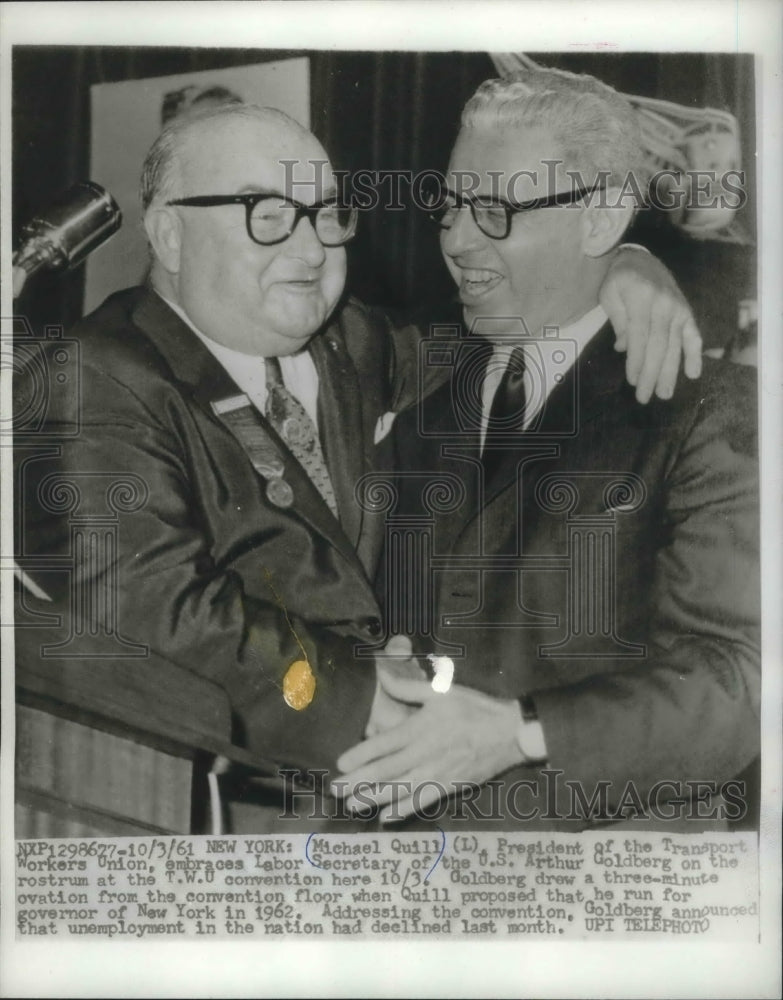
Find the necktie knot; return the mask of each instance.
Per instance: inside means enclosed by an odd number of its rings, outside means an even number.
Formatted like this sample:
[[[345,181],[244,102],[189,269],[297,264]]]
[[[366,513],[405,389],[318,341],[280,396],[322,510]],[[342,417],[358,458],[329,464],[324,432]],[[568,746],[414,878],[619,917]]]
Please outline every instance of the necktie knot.
[[[282,375],[282,371],[279,358],[273,356],[264,358],[265,372],[265,379],[267,390],[277,387],[281,387],[284,385]]]
[[[491,404],[488,423],[488,431],[512,431],[521,429],[524,422],[526,399],[525,377],[526,359],[524,345],[518,345],[511,353]]]

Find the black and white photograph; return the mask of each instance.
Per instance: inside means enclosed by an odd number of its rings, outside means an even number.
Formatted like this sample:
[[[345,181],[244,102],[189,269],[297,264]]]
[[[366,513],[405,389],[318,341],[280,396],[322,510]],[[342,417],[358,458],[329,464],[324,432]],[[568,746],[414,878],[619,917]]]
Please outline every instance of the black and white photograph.
[[[780,4],[760,1],[682,4],[518,3],[9,4],[3,18],[2,638],[3,642],[3,996],[306,996],[775,996],[780,987],[780,443],[781,391],[780,302]]]

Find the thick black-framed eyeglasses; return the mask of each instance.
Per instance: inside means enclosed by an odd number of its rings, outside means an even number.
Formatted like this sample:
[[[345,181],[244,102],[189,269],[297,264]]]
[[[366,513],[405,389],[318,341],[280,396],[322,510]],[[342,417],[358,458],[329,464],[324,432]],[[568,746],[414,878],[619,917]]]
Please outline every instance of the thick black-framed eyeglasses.
[[[428,218],[442,229],[449,230],[456,221],[458,212],[464,207],[468,206],[475,224],[483,234],[494,240],[504,240],[509,236],[514,215],[543,208],[570,205],[602,188],[601,182],[588,187],[581,187],[522,202],[515,202],[500,198],[483,198],[479,196],[458,195],[441,183],[435,182],[423,190],[421,205]]]
[[[328,248],[345,244],[355,235],[358,219],[358,209],[346,207],[331,199],[311,205],[306,205],[283,196],[265,193],[235,195],[205,195],[175,199],[165,203],[170,206],[209,207],[238,204],[245,207],[247,232],[252,242],[267,246],[281,243],[291,236],[302,217],[308,218],[320,242]]]

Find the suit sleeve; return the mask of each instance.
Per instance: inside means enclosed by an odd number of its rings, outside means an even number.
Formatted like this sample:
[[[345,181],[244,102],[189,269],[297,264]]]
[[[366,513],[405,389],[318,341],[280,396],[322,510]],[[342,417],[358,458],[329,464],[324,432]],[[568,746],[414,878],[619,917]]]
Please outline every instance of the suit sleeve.
[[[616,796],[630,780],[643,795],[659,780],[730,780],[749,764],[759,751],[760,659],[758,497],[755,412],[751,390],[734,408],[726,398],[703,397],[667,477],[664,518],[665,540],[657,552],[654,573],[653,621],[645,660],[623,672],[596,675],[575,685],[536,693],[536,702],[546,737],[550,766],[563,769],[564,778],[580,782],[589,793],[600,782],[610,781]]]
[[[395,313],[386,313],[376,308],[369,311],[372,323],[379,332],[381,340],[386,346],[388,365],[389,410],[398,413],[411,407],[449,380],[453,370],[447,365],[433,362],[424,343],[433,333],[433,316],[420,312],[407,316]],[[440,326],[438,345],[442,349],[441,354],[458,343],[457,332],[460,328],[453,309],[449,308],[446,319]]]
[[[344,749],[361,739],[375,688],[374,671],[352,657],[354,638],[322,625],[313,626],[276,598],[264,561],[264,526],[248,536],[250,543],[215,562],[207,521],[202,515],[175,416],[163,420],[132,390],[95,365],[83,369],[80,432],[56,445],[60,455],[44,457],[37,473],[34,460],[18,468],[19,483],[24,483],[20,506],[28,548],[56,566],[59,559],[73,567],[70,573],[49,573],[40,580],[59,608],[69,609],[74,593],[88,595],[90,626],[84,634],[85,655],[96,655],[88,632],[115,626],[126,641],[145,644],[150,651],[224,687],[250,750],[286,765],[329,768]],[[308,660],[317,680],[315,694],[308,708],[296,712],[283,699],[283,677],[295,660]],[[96,558],[95,533],[78,535],[78,519],[99,527],[108,517],[120,542],[104,559]],[[56,488],[59,481],[75,483],[79,508],[63,509],[64,490]],[[62,414],[49,415],[48,433],[56,433]],[[107,488],[113,480],[120,486],[107,509]]]

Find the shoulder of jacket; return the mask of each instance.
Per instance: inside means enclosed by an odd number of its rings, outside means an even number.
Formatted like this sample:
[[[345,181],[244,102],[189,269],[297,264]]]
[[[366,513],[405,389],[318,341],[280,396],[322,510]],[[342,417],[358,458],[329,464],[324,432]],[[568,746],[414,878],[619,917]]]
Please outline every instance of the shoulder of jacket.
[[[349,297],[341,303],[327,328],[327,334],[336,332],[341,337],[350,356],[355,360],[385,357],[388,353],[391,329],[389,319],[381,309],[367,305],[354,297]]]
[[[757,370],[731,361],[704,357],[701,376],[697,379],[689,379],[680,374],[672,404],[682,411],[692,411],[694,415],[717,413],[730,421],[736,414],[752,414],[755,420],[757,389]]]
[[[658,403],[667,423],[676,426],[680,439],[707,434],[711,438],[725,439],[734,450],[755,454],[758,434],[757,388],[757,369],[727,361],[704,357],[701,377],[691,380],[681,374],[672,401]]]
[[[381,308],[368,305],[355,297],[350,295],[339,306],[334,319],[343,328],[347,327],[351,328],[357,326],[366,328],[376,328],[383,329],[388,328],[389,319]]]
[[[156,375],[167,376],[168,366],[151,340],[135,322],[134,313],[140,302],[147,296],[153,293],[143,287],[135,287],[115,293],[105,300],[96,310],[79,320],[69,331],[69,336],[78,342],[81,363],[84,368],[100,371],[121,383],[129,381],[137,382],[139,378],[146,379]]]

